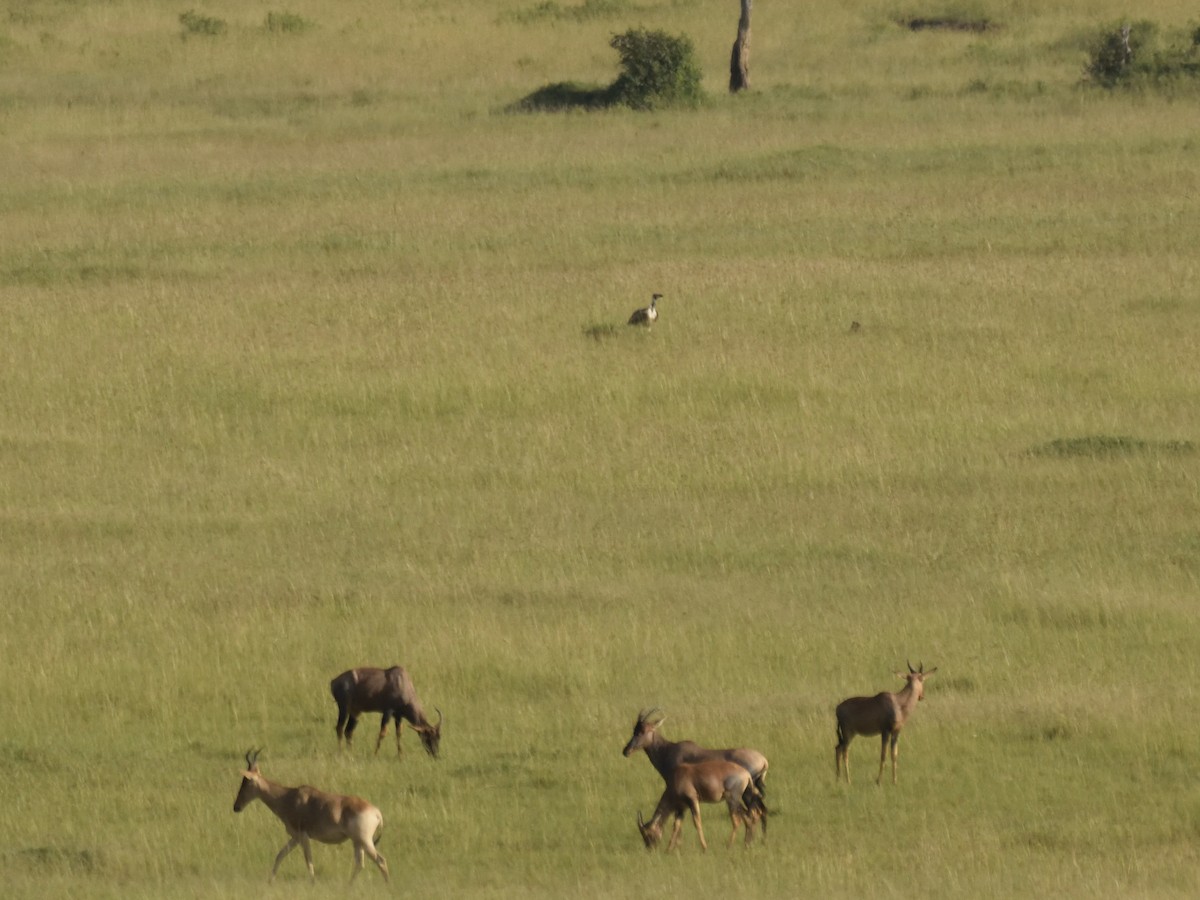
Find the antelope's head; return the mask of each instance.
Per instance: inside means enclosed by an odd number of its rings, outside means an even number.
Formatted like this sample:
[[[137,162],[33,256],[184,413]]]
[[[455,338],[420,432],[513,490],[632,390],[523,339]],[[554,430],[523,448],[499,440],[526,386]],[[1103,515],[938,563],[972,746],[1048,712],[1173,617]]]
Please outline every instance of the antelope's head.
[[[656,847],[661,837],[662,829],[660,822],[656,819],[652,819],[650,823],[645,823],[639,809],[637,820],[638,826],[645,845],[649,849]]]
[[[899,672],[895,673],[898,677],[906,681],[906,688],[910,686],[918,701],[923,701],[924,679],[937,671],[937,666],[925,672],[922,662],[915,671],[910,662],[906,661],[908,672],[907,674]]]
[[[259,796],[260,780],[261,776],[257,764],[257,759],[262,750],[248,750],[245,756],[246,762],[246,769],[241,772],[243,778],[233,806],[233,812],[240,812],[248,804]]]
[[[624,756],[628,757],[637,751],[653,744],[656,730],[666,719],[657,708],[640,711],[634,726],[632,736],[623,749]]]
[[[439,717],[436,725],[411,726],[416,730],[425,749],[433,757],[437,759],[440,745],[440,731],[443,720],[443,716],[441,710],[435,707]]]

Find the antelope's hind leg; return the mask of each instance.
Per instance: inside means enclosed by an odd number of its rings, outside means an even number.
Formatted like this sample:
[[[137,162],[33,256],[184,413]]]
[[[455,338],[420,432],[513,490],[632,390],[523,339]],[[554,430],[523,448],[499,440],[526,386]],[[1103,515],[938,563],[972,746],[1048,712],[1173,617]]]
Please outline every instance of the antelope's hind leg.
[[[384,878],[385,882],[390,882],[390,873],[385,858],[372,846],[368,845],[367,855],[372,858],[382,874]]]
[[[898,741],[899,737],[899,731],[892,735],[891,743],[892,777],[893,784],[897,784]]]
[[[398,755],[402,756],[401,733],[404,723],[404,719],[398,715],[395,718],[395,742]]]
[[[879,770],[876,781],[877,785],[881,784],[882,776],[887,758],[890,736],[890,732],[884,731],[881,737],[881,744]]]
[[[313,862],[311,843],[308,835],[302,833],[299,838],[299,842],[303,851],[311,881],[315,883],[315,868]]]

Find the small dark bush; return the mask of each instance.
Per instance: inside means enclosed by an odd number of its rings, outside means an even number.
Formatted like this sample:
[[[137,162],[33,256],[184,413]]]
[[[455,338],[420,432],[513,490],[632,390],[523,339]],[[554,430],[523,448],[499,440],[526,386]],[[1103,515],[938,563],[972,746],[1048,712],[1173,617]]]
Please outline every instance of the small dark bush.
[[[581,22],[625,15],[638,9],[628,0],[586,0],[580,5],[562,5],[552,0],[542,0],[534,6],[509,13],[502,17],[524,24],[540,21],[570,21]]]
[[[651,31],[635,29],[612,37],[610,44],[620,55],[623,72],[612,86],[614,101],[639,110],[671,105],[697,105],[703,98],[700,69],[694,57],[694,47],[687,36],[671,36],[660,30]]]
[[[189,35],[218,36],[226,32],[227,25],[224,20],[203,15],[192,10],[180,14],[179,19],[185,37]]]
[[[286,12],[267,12],[264,27],[272,33],[300,34],[311,30],[315,24],[297,14]]]
[[[700,69],[695,61],[692,43],[686,36],[673,37],[661,31],[632,30],[612,37],[610,44],[621,56],[622,74],[608,87],[582,85],[572,82],[560,82],[542,87],[508,107],[513,112],[554,111],[570,109],[598,109],[622,104],[637,109],[647,109],[673,105],[697,105],[703,98]]]
[[[1106,28],[1097,36],[1090,49],[1085,74],[1090,81],[1106,88],[1153,86],[1161,86],[1200,77],[1199,28],[1188,34],[1171,35],[1164,39],[1155,23],[1144,20]]]

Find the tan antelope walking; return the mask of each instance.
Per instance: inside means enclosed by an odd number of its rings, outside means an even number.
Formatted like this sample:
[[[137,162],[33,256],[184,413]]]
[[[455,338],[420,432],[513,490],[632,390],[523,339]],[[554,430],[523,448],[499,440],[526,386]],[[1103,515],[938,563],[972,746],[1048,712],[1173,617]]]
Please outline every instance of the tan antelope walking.
[[[668,783],[673,772],[681,763],[694,763],[718,759],[737,763],[750,772],[753,785],[758,793],[765,793],[764,782],[768,767],[767,758],[760,752],[751,748],[707,749],[691,741],[671,742],[658,731],[665,719],[660,710],[656,708],[640,712],[634,726],[632,735],[622,752],[627,758],[639,750],[644,750],[653,766]]]
[[[273,880],[283,859],[298,845],[302,848],[311,880],[316,881],[310,842],[314,840],[325,844],[338,844],[349,840],[353,842],[355,863],[351,882],[364,867],[364,857],[370,858],[378,867],[385,880],[390,880],[386,860],[376,851],[375,842],[382,829],[383,819],[379,809],[360,797],[331,794],[306,785],[290,788],[274,783],[261,774],[257,764],[258,751],[248,751],[246,757],[247,769],[241,772],[243,779],[233,807],[235,814],[255,800],[261,800],[284,825],[290,839],[276,855],[269,880]]]
[[[762,820],[765,835],[767,810],[761,796],[753,785],[750,774],[742,765],[724,760],[710,760],[696,763],[682,763],[675,768],[649,822],[644,822],[639,810],[638,826],[647,849],[655,847],[660,840],[665,819],[674,816],[673,832],[667,848],[668,853],[677,846],[682,828],[682,816],[690,810],[702,849],[708,850],[701,822],[700,803],[726,802],[733,827],[727,844],[732,847],[739,825],[745,826],[745,844],[751,843],[754,821]]]
[[[938,671],[936,667],[926,672],[921,664],[916,671],[908,662],[908,675],[898,672],[894,674],[906,681],[905,687],[897,693],[882,692],[872,697],[852,697],[839,704],[836,709],[838,743],[835,749],[836,775],[839,779],[844,765],[847,783],[850,783],[848,748],[851,741],[856,735],[881,735],[881,751],[879,771],[876,782],[880,784],[889,746],[891,750],[893,785],[897,782],[898,739],[902,728],[918,702],[923,699],[924,679]]]
[[[381,728],[374,748],[377,755],[391,719],[395,719],[395,737],[398,754],[402,754],[401,733],[403,722],[408,721],[412,729],[417,732],[426,751],[436,759],[439,753],[442,712],[435,707],[439,717],[437,725],[430,723],[426,717],[410,677],[402,665],[385,669],[373,667],[362,667],[349,670],[332,679],[329,689],[338,706],[337,734],[340,747],[343,740],[349,746],[360,715],[365,712],[382,712]]]

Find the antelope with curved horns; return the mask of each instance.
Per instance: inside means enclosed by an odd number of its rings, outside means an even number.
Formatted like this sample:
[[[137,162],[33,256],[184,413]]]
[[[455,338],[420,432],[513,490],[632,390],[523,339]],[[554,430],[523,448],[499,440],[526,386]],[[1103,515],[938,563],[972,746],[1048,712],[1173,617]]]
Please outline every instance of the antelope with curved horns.
[[[410,677],[402,665],[385,669],[373,667],[362,667],[349,670],[332,679],[329,687],[338,707],[338,719],[336,729],[340,748],[344,737],[346,745],[350,747],[359,716],[365,712],[380,712],[382,716],[381,728],[375,746],[377,754],[390,722],[395,719],[395,740],[398,754],[403,754],[400,741],[403,722],[408,721],[412,729],[417,732],[424,747],[431,756],[437,759],[440,743],[440,731],[443,721],[441,710],[434,707],[439,717],[437,724],[431,724],[426,717]]]
[[[649,760],[662,777],[669,783],[672,774],[680,764],[702,762],[712,760],[726,760],[740,765],[750,773],[753,785],[758,793],[765,793],[764,779],[768,768],[768,759],[760,752],[750,748],[707,749],[691,741],[672,742],[666,739],[658,730],[666,718],[657,707],[639,713],[630,739],[623,749],[623,753],[627,758],[640,749],[644,750]]]
[[[668,853],[677,846],[681,834],[683,814],[690,810],[702,849],[708,850],[701,822],[700,803],[726,802],[733,827],[727,844],[732,847],[739,825],[745,826],[745,843],[750,844],[754,822],[762,820],[765,838],[767,809],[758,791],[754,788],[750,774],[743,766],[726,760],[716,759],[695,763],[683,763],[675,768],[649,822],[643,821],[642,814],[638,812],[638,827],[647,848],[654,848],[660,840],[665,819],[674,816],[673,832],[667,848]]]
[[[273,880],[283,859],[298,845],[302,848],[311,880],[315,881],[315,871],[312,858],[311,841],[337,845],[348,840],[353,841],[355,866],[351,878],[352,882],[364,866],[364,857],[369,858],[377,865],[385,880],[389,880],[389,871],[384,857],[376,850],[375,843],[382,830],[383,818],[379,809],[362,798],[328,793],[306,785],[290,788],[274,783],[261,774],[257,764],[260,749],[246,752],[246,770],[242,771],[243,780],[233,806],[234,813],[239,812],[256,799],[261,800],[284,825],[290,839],[276,855],[269,880]]]
[[[847,783],[850,783],[848,748],[851,741],[856,735],[881,735],[881,751],[879,772],[875,783],[880,784],[889,747],[891,751],[893,785],[897,782],[898,741],[901,729],[923,696],[925,678],[936,673],[937,667],[925,672],[922,662],[915,671],[908,661],[908,674],[896,672],[896,676],[906,681],[905,687],[896,693],[882,692],[872,697],[853,697],[845,700],[836,707],[838,745],[835,749],[836,777],[840,778],[844,765]]]

